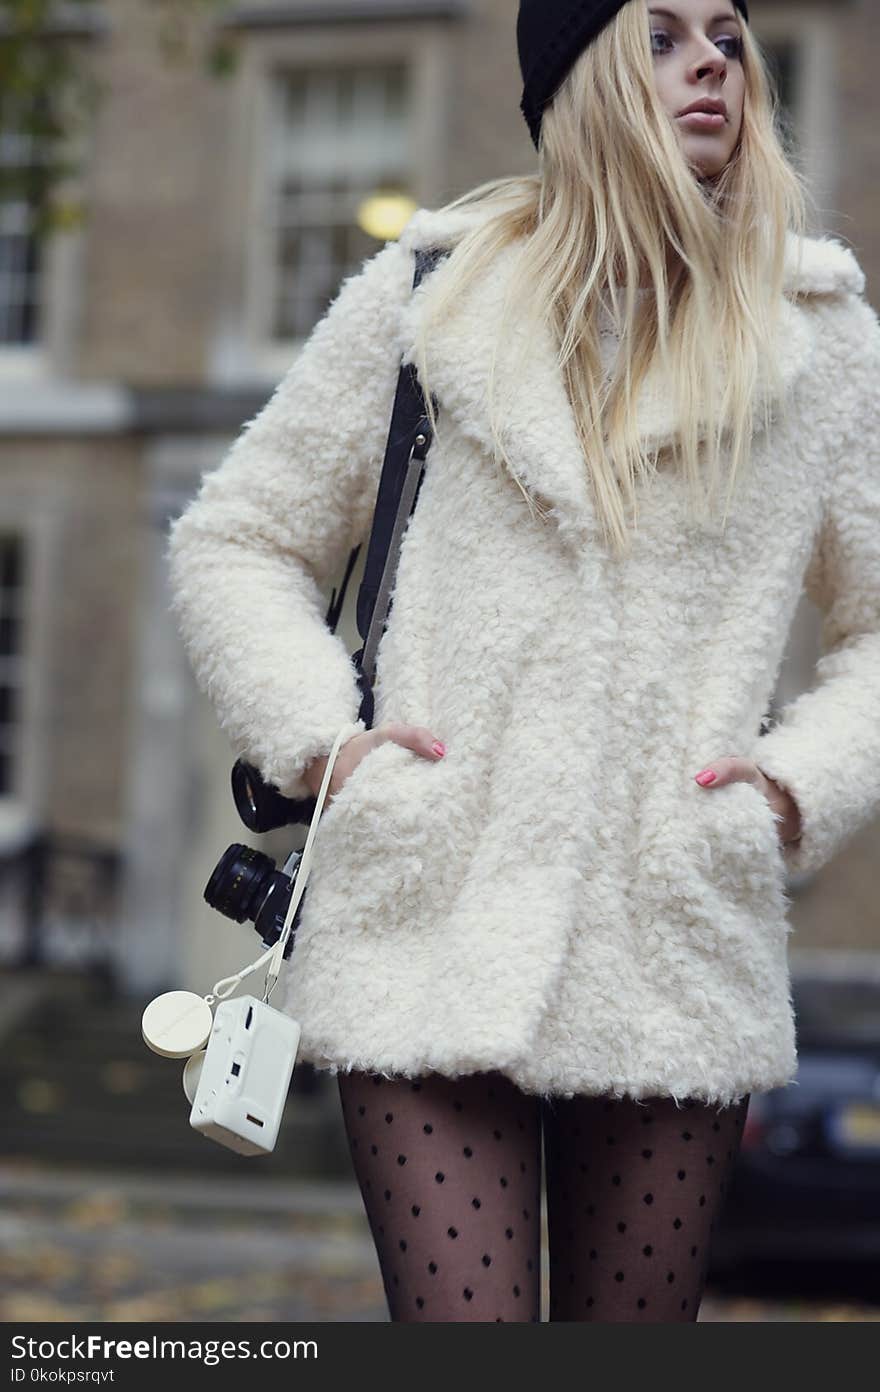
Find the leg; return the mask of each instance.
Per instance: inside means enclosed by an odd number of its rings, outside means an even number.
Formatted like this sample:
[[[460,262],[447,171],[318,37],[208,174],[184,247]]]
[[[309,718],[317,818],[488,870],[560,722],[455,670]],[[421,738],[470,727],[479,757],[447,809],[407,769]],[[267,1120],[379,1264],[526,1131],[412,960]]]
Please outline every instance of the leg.
[[[595,1097],[547,1100],[544,1104],[544,1136],[549,1230],[550,1320],[612,1322],[696,1322],[706,1279],[710,1241],[742,1135],[749,1099],[725,1110],[688,1100],[679,1108],[669,1096],[641,1102]]]
[[[537,1322],[540,1318],[540,1237],[541,1147],[540,1098],[524,1095],[504,1076],[484,1073],[449,1079],[435,1073],[416,1080],[340,1071],[337,1078],[352,1159],[376,1247],[391,1318],[394,1322]]]

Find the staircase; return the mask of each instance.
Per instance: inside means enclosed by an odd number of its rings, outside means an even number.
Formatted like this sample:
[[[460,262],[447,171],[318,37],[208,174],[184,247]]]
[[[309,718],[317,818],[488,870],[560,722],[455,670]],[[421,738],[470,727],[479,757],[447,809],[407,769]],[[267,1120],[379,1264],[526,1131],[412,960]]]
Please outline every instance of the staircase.
[[[101,972],[27,971],[0,969],[0,1082],[8,1105],[2,1156],[41,1166],[148,1171],[153,1168],[200,1175],[353,1179],[335,1080],[300,1062],[296,1067],[275,1150],[268,1156],[242,1157],[191,1129],[188,1102],[182,1089],[183,1060],[163,1059],[144,1044],[139,1027],[144,1004],[121,997]]]

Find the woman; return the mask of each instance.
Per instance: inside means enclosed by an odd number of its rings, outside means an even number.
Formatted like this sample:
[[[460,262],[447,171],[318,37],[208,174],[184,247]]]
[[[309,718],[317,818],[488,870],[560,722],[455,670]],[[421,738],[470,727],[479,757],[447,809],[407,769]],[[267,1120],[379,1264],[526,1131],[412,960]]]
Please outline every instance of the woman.
[[[743,2],[523,0],[519,25],[524,114],[539,152],[539,175],[492,182],[439,211],[422,210],[343,287],[286,377],[172,530],[169,552],[175,609],[196,675],[237,747],[288,797],[315,793],[339,729],[349,734],[334,770],[290,967],[285,1008],[302,1023],[301,1057],[337,1075],[344,1117],[394,1321],[539,1320],[541,1140],[547,1168],[551,1320],[696,1321],[713,1229],[752,1093],[786,1085],[797,1067],[787,957],[786,871],[814,872],[876,811],[880,797],[880,331],[857,259],[839,240],[805,237],[803,190],[776,137],[772,97]],[[360,695],[348,652],[322,622],[323,596],[369,528],[401,355],[438,399],[437,436],[403,547],[376,675],[375,729],[356,719]],[[826,616],[818,683],[761,731],[803,587]],[[449,253],[413,295],[414,249],[437,246]],[[721,121],[681,115],[699,98],[721,104]]]

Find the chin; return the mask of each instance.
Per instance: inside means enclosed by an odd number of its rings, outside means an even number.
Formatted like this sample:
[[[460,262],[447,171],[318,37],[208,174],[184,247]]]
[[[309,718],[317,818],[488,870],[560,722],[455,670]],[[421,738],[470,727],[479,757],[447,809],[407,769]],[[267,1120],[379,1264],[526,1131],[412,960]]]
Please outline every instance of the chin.
[[[693,166],[696,177],[703,181],[710,181],[716,179],[723,171],[726,165],[721,165],[717,166],[713,164],[709,167],[698,165]]]
[[[715,178],[721,174],[730,162],[730,156],[711,159],[689,156],[689,162],[696,176],[702,179],[710,179]]]
[[[689,162],[697,175],[702,178],[714,178],[721,174],[728,164],[733,156],[735,148],[730,150],[707,152],[704,148],[699,154],[685,145],[684,150]]]

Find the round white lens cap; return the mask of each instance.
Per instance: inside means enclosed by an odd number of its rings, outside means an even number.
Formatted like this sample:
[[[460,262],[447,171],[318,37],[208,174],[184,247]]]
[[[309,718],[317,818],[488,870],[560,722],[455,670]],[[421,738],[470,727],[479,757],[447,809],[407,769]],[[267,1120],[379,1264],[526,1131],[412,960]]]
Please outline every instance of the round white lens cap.
[[[207,1049],[202,1049],[187,1060],[183,1072],[183,1088],[188,1101],[193,1105],[195,1098]]]
[[[142,1034],[145,1042],[156,1054],[171,1058],[184,1058],[202,1048],[210,1037],[213,1024],[212,1011],[206,1000],[193,992],[179,990],[165,993],[151,1001],[144,1010],[142,1018]]]

